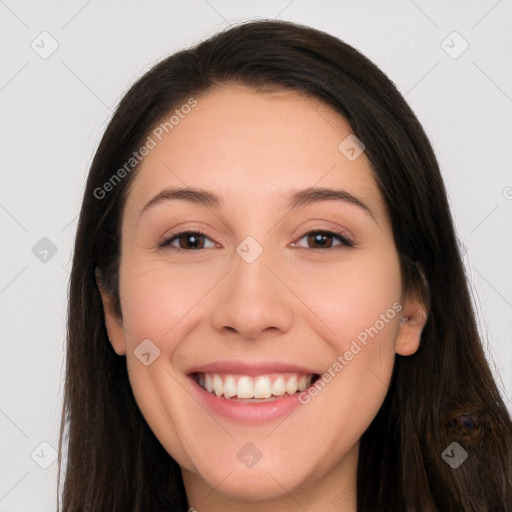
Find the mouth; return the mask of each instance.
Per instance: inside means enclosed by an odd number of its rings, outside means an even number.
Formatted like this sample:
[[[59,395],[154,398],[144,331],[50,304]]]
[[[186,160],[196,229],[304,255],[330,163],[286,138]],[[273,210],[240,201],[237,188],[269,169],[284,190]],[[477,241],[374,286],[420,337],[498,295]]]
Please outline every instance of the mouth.
[[[257,403],[264,402],[269,402],[297,395],[312,385],[319,378],[319,374],[311,374],[295,372],[275,373],[256,375],[194,372],[189,376],[206,392],[219,398],[235,402]]]
[[[304,408],[299,396],[319,379],[320,375],[303,366],[282,360],[256,360],[248,361],[230,359],[213,361],[209,363],[189,368],[186,374],[190,383],[189,391],[199,404],[214,417],[221,417],[239,425],[256,427],[280,420],[298,409],[297,415],[310,414],[311,408]]]

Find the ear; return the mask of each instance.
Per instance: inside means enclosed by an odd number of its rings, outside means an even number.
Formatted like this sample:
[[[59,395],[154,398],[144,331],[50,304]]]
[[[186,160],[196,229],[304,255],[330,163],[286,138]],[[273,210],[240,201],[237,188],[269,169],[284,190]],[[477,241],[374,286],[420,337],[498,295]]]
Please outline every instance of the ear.
[[[407,356],[414,354],[419,348],[422,331],[426,323],[428,316],[427,309],[422,300],[415,296],[411,296],[406,299],[401,312],[400,326],[395,345],[395,352],[400,355]]]
[[[116,310],[111,292],[107,292],[104,286],[99,269],[95,269],[96,283],[97,283],[101,296],[103,307],[105,324],[110,342],[115,352],[119,355],[126,355],[126,347],[124,331],[121,318]]]

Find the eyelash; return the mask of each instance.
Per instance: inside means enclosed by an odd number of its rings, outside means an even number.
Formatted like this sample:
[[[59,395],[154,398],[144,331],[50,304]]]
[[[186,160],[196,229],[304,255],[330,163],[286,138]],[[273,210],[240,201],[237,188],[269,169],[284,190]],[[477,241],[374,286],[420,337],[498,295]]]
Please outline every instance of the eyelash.
[[[340,249],[346,247],[351,248],[357,245],[350,239],[340,232],[329,230],[312,230],[303,234],[298,240],[302,240],[304,237],[312,235],[318,235],[318,234],[334,238],[340,242],[340,245],[323,248],[310,248],[308,249],[319,251]],[[159,248],[170,248],[174,250],[188,252],[197,251],[203,249],[185,249],[171,245],[174,241],[186,236],[195,235],[199,235],[202,237],[209,239],[209,238],[206,234],[199,230],[187,230],[189,231],[184,231],[173,234],[165,238],[157,244]]]

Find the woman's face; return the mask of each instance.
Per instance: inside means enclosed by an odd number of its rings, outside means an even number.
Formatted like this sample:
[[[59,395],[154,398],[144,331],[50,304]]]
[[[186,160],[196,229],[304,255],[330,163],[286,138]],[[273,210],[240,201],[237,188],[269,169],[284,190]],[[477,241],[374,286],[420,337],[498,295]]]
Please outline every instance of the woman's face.
[[[387,392],[396,352],[407,355],[416,351],[420,329],[407,328],[410,305],[402,294],[399,262],[388,215],[364,152],[350,136],[350,126],[325,104],[294,92],[257,92],[248,88],[226,86],[197,98],[197,105],[180,110],[179,121],[149,135],[156,144],[142,161],[132,184],[123,215],[120,278],[121,320],[117,321],[107,298],[105,308],[110,338],[117,353],[126,355],[129,377],[138,406],[156,437],[182,468],[188,495],[207,505],[225,500],[254,501],[294,497],[306,506],[312,493],[337,488],[354,490],[359,439],[376,414]]]

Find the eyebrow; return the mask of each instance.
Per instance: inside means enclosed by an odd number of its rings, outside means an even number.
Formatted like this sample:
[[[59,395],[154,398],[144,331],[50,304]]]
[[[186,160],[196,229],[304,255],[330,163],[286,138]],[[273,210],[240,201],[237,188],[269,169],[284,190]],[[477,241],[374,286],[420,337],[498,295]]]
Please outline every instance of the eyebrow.
[[[288,198],[289,209],[293,209],[299,207],[323,201],[342,201],[357,206],[367,213],[375,220],[372,210],[360,199],[354,195],[342,189],[335,189],[320,187],[309,187],[296,191],[292,191]],[[211,208],[217,209],[224,204],[222,197],[216,193],[201,188],[185,187],[179,188],[168,188],[163,190],[151,199],[142,209],[139,216],[152,207],[163,202],[174,201],[179,200],[202,205]]]
[[[218,208],[223,204],[223,200],[221,196],[205,189],[183,187],[185,188],[168,188],[163,190],[155,196],[144,206],[139,215],[140,215],[150,208],[160,203],[170,201],[180,200],[190,202],[190,203],[201,204],[211,208]]]
[[[373,212],[363,201],[354,195],[344,190],[319,187],[310,187],[298,191],[292,194],[290,198],[290,209],[322,201],[342,201],[357,206],[367,213],[373,218],[375,219]]]

